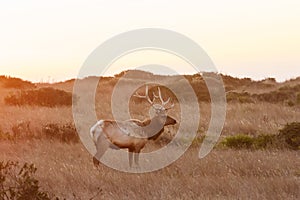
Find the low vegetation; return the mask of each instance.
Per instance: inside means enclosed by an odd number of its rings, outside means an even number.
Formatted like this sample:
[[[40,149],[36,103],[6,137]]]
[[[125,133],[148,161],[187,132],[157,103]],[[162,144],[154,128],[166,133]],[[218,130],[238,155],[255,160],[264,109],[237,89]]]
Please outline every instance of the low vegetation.
[[[12,140],[12,136],[7,132],[4,132],[0,126],[0,140]]]
[[[227,102],[240,103],[254,103],[255,101],[248,92],[240,92],[242,93],[236,92],[231,92],[227,93]]]
[[[287,123],[283,128],[278,131],[278,134],[260,134],[253,136],[245,134],[238,134],[231,136],[226,136],[220,143],[217,147],[226,147],[236,149],[268,149],[273,148],[282,149],[284,148],[296,150],[300,150],[300,122]],[[12,128],[12,133],[7,132],[5,133],[0,127],[0,140],[7,140],[14,141],[22,139],[45,139],[54,141],[58,141],[64,143],[78,143],[80,140],[74,124],[70,123],[65,124],[51,123],[46,124],[42,126],[42,130],[40,135],[34,135],[31,130],[29,121],[25,121],[15,125]],[[156,141],[157,144],[164,145],[170,142],[171,138],[168,138],[168,136],[162,135],[158,141]],[[200,146],[205,136],[200,136],[193,140],[193,146]]]
[[[273,90],[269,92],[267,92],[256,94],[251,94],[248,92],[233,92],[235,91],[228,92],[227,96],[227,100],[228,102],[241,103],[250,103],[261,102],[276,103],[287,104],[288,106],[292,106],[299,105],[300,103],[300,85],[295,85],[297,86],[285,86],[278,89]]]
[[[33,131],[30,126],[30,122],[29,121],[25,121],[19,123],[12,126],[11,132],[4,132],[0,127],[0,140],[6,141],[10,141],[15,142],[19,140],[38,139],[44,139],[54,141],[58,141],[64,143],[78,143],[80,140],[74,124],[70,123],[63,124],[51,123],[46,124],[42,126],[41,131],[41,133],[37,135]]]
[[[4,100],[7,105],[24,106],[22,105],[39,106],[51,107],[60,106],[71,106],[72,104],[72,93],[48,87],[49,88],[42,88],[35,90],[23,90],[9,94],[10,95],[6,96]]]
[[[39,184],[39,181],[35,178],[35,174],[37,170],[36,165],[25,163],[24,165],[20,166],[18,162],[7,161],[7,162],[2,161],[0,164],[0,200],[30,200],[28,199],[37,200],[49,200],[54,198],[50,198],[50,193],[42,190]]]
[[[0,85],[2,82],[2,87],[9,89],[9,88],[20,89],[31,89],[36,88],[36,85],[28,81],[23,80],[19,78],[15,78],[7,76],[0,76]]]
[[[264,93],[260,94],[254,94],[251,96],[259,101],[262,101],[272,103],[286,103],[290,105],[291,106],[296,105],[298,102],[297,98],[297,93],[299,93],[300,91],[300,84],[299,84],[295,86],[284,86],[279,88],[279,89]]]
[[[56,141],[52,142],[34,140],[29,142],[7,143],[1,142],[0,151],[5,153],[0,154],[0,160],[13,160],[22,163],[34,163],[38,170],[35,174],[42,191],[47,191],[61,198],[80,200],[115,199],[219,199],[300,199],[299,170],[300,160],[296,159],[300,154],[296,151],[285,150],[251,151],[242,149],[238,150],[226,149],[228,150],[215,149],[203,159],[198,159],[199,148],[189,148],[181,158],[169,166],[155,172],[139,174],[130,174],[117,171],[102,165],[98,169],[93,167],[92,157],[82,144],[66,145]]]
[[[18,200],[29,199],[51,199],[55,198],[53,194],[69,199],[150,199],[213,199],[300,199],[299,179],[300,175],[299,166],[299,151],[300,87],[300,78],[279,84],[273,79],[268,79],[261,81],[254,81],[248,78],[240,79],[228,76],[223,76],[228,99],[226,120],[222,134],[223,141],[205,158],[199,160],[198,154],[211,117],[210,97],[203,79],[198,75],[185,75],[197,94],[200,104],[201,119],[198,138],[194,140],[191,148],[178,160],[171,165],[158,171],[144,174],[129,174],[116,171],[102,165],[97,169],[93,167],[92,158],[79,139],[73,124],[72,109],[72,87],[75,80],[53,84],[30,84],[7,77],[0,77],[0,153],[0,160],[11,160],[15,162],[0,162],[0,194],[0,200],[5,200],[12,195],[19,195]],[[115,85],[125,72],[113,77],[108,77],[101,79],[95,103],[96,112],[99,119],[114,119],[111,110],[111,95]],[[155,79],[161,79],[165,85],[172,84],[180,89],[182,82],[182,76],[156,76],[150,73],[140,72],[134,78],[125,80],[124,88],[133,83],[135,78],[151,81]],[[174,136],[176,129],[168,128],[159,139],[145,147],[145,152],[150,152],[167,144]],[[143,120],[148,113],[148,107],[134,98],[130,112],[136,118]],[[169,114],[177,119],[181,120],[180,106],[175,101],[175,108]],[[89,80],[96,77],[92,77],[81,80],[89,89]],[[176,99],[171,92],[162,87],[163,92]],[[197,121],[190,118],[189,123],[198,125]],[[189,98],[185,102],[189,108]],[[13,82],[5,83],[6,79]],[[11,166],[11,171],[5,166]],[[33,163],[24,165],[19,163]],[[24,172],[28,175],[23,177]]]
[[[296,150],[300,150],[300,123],[298,122],[294,122],[285,125],[284,128],[280,129],[278,134],[267,135],[263,135],[251,136],[242,134],[231,136],[227,136],[221,143],[223,146],[236,149],[254,149],[277,148],[286,148]]]
[[[286,144],[288,147],[296,150],[300,150],[300,122],[292,122],[294,123],[290,123],[286,124],[284,128],[279,131],[279,133],[278,137],[282,139]]]
[[[64,143],[75,143],[79,142],[79,137],[76,131],[74,124],[65,124],[61,125],[59,124],[51,123],[43,126],[42,131],[42,135],[46,137],[47,139],[52,140],[57,140]]]

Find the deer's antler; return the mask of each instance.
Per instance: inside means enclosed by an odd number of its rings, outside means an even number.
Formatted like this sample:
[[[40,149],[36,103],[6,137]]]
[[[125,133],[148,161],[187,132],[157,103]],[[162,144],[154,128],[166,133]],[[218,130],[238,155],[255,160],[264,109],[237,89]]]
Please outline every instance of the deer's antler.
[[[154,92],[153,94],[155,98],[159,98],[161,102],[161,105],[165,108],[163,109],[168,110],[174,107],[174,103],[168,107],[166,108],[165,106],[170,102],[171,98],[170,97],[165,101],[163,100],[161,92],[160,87],[158,87],[158,97]]]
[[[145,99],[146,99],[151,106],[155,105],[154,104],[155,98],[160,99],[161,103],[161,108],[164,110],[168,110],[174,107],[174,103],[168,107],[165,106],[169,103],[170,103],[171,98],[170,97],[165,101],[164,101],[162,96],[160,87],[158,87],[158,95],[156,95],[153,91],[153,100],[150,99],[149,94],[148,85],[146,85],[145,94],[146,95],[141,95],[137,92],[132,96],[140,98]],[[153,107],[156,109],[158,108]]]
[[[151,105],[155,104],[154,103],[155,97],[152,101],[150,98],[148,92],[148,85],[146,85],[145,94],[146,95],[140,95],[137,91],[133,96],[144,99],[146,99],[150,104]]]

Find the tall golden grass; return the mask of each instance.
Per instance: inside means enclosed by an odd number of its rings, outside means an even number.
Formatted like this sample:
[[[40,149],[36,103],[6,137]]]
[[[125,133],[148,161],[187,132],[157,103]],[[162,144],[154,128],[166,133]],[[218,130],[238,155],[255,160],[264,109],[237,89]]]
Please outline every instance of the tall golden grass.
[[[201,161],[198,157],[198,148],[191,148],[177,161],[164,169],[154,172],[136,175],[119,172],[104,166],[97,169],[93,167],[90,155],[81,144],[67,145],[57,142],[52,143],[44,140],[19,142],[15,144],[0,142],[0,148],[1,152],[6,152],[0,154],[0,160],[13,160],[21,162],[26,162],[35,163],[38,169],[37,173],[37,177],[43,189],[64,198],[71,199],[80,199],[84,200],[96,196],[95,199],[299,199],[300,195],[300,187],[299,183],[300,173],[299,169],[300,163],[299,152],[286,150],[280,151],[275,150],[269,151],[225,150],[215,150]]]
[[[0,160],[12,160],[22,162],[35,163],[38,169],[37,176],[43,189],[52,192],[57,196],[69,199],[212,199],[300,199],[300,162],[299,151],[293,151],[285,149],[257,150],[253,151],[245,150],[215,149],[206,157],[200,160],[198,156],[199,146],[193,146],[177,161],[164,169],[154,172],[143,174],[130,174],[119,172],[102,165],[99,169],[93,168],[92,157],[81,143],[73,144],[65,144],[57,141],[53,141],[30,139],[32,140],[0,141]],[[300,121],[300,106],[291,107],[284,104],[279,104],[263,102],[254,103],[228,103],[227,108],[227,115],[221,138],[228,135],[245,134],[255,135],[262,134],[276,134],[286,123]],[[51,123],[58,124],[73,123],[72,107],[55,107],[51,108],[35,106],[9,106],[4,104],[3,98],[15,89],[0,88],[0,127],[3,132],[12,132],[12,127],[21,122],[30,121],[30,130],[35,134],[41,134],[43,125]],[[110,96],[115,83],[108,81],[99,88],[95,106],[99,119],[113,118],[110,107]],[[205,135],[210,117],[210,104],[202,101],[199,106],[201,114],[200,126],[198,133],[199,137]],[[131,102],[130,109],[132,117],[143,119],[147,116],[147,105],[143,103],[137,103]],[[38,88],[50,86],[68,91],[72,90],[72,82],[53,84],[36,85]],[[180,106],[176,102],[175,108],[169,114],[180,121]],[[145,151],[153,150],[155,145],[159,146],[161,137],[155,144],[150,143]],[[266,89],[260,88],[258,92],[269,91],[271,86],[266,86]],[[172,137],[174,129],[170,129],[168,137]],[[252,93],[257,85],[248,88]],[[191,120],[191,125],[199,123]],[[227,77],[227,82],[233,81]],[[250,80],[244,80],[246,84]]]

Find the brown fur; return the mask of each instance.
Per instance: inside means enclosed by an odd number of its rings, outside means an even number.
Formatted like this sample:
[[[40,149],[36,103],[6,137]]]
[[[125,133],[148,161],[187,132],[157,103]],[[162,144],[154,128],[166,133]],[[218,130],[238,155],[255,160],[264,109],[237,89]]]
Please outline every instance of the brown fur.
[[[143,131],[145,133],[145,137],[136,137],[131,135],[135,133],[129,133],[129,135],[125,133],[119,127],[117,122],[113,120],[105,120],[101,126],[103,134],[101,134],[97,140],[96,144],[97,152],[93,159],[95,164],[100,164],[95,160],[100,160],[100,159],[108,148],[123,149],[128,149],[129,153],[129,164],[131,168],[133,160],[133,153],[135,153],[135,161],[136,165],[139,165],[139,154],[149,140],[155,140],[164,132],[164,127],[168,125],[172,125],[176,124],[176,120],[169,116],[163,117],[165,116],[155,116],[152,120],[148,119],[144,121],[140,121],[135,119],[127,120],[128,123],[132,122],[140,127],[144,128]],[[154,135],[150,135],[154,130],[159,130]]]

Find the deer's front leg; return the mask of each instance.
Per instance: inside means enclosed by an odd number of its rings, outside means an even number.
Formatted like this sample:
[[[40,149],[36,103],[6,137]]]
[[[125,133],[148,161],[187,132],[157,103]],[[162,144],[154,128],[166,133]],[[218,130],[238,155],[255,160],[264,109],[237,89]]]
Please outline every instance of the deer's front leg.
[[[139,161],[139,152],[136,152],[134,155],[134,157],[135,163],[138,168],[140,168]]]
[[[133,150],[131,149],[130,148],[128,153],[129,157],[129,167],[132,168],[133,160]]]

